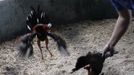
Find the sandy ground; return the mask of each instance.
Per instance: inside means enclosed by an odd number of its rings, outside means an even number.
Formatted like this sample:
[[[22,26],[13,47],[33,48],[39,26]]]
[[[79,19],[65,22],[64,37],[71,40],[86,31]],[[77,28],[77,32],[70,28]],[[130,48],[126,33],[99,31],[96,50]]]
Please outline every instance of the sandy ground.
[[[87,75],[87,72],[83,69],[80,70],[72,74],[70,74],[71,69],[75,67],[74,66],[78,57],[84,55],[86,55],[89,51],[93,52],[94,51],[102,52],[102,50],[104,46],[108,40],[110,36],[114,26],[116,20],[105,20],[101,21],[97,21],[93,22],[88,21],[72,24],[70,24],[66,25],[66,27],[62,25],[62,27],[56,32],[60,33],[59,35],[63,36],[63,38],[67,41],[68,47],[68,49],[71,55],[67,57],[63,57],[58,51],[56,45],[52,39],[50,37],[50,42],[49,47],[54,56],[52,58],[46,49],[44,48],[44,60],[41,59],[41,56],[38,48],[36,44],[37,43],[35,40],[34,45],[34,56],[28,59],[25,59],[21,58],[17,55],[18,51],[15,47],[15,42],[13,41],[6,42],[1,45],[0,48],[0,75]],[[108,58],[104,64],[103,73],[104,71],[105,75],[133,75],[134,73],[134,38],[134,22],[132,22],[130,27],[129,28],[129,29],[125,35],[119,42],[115,49],[120,52],[117,54],[110,58]],[[45,47],[45,43],[43,42],[42,41],[43,46]]]

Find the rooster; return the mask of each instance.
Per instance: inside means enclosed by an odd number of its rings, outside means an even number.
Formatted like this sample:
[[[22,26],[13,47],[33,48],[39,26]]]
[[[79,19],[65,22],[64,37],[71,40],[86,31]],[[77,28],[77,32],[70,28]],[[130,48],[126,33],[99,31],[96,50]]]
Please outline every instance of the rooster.
[[[88,75],[104,75],[104,73],[101,73],[103,66],[103,64],[106,58],[111,57],[110,55],[103,55],[102,53],[96,52],[92,53],[90,52],[85,56],[81,56],[78,58],[74,69],[72,69],[72,72],[70,73],[72,73],[82,68],[86,69],[88,71]],[[118,54],[116,53],[118,52],[114,53],[114,54]]]
[[[61,54],[68,55],[69,55],[69,51],[68,53],[67,48],[65,40],[63,40],[60,36],[56,35],[53,31],[52,33],[52,25],[50,21],[50,19],[46,14],[46,13],[41,10],[39,6],[38,7],[36,11],[32,6],[31,8],[31,12],[27,18],[26,19],[27,28],[30,32],[24,35],[19,38],[19,45],[16,47],[18,48],[21,55],[23,56],[27,55],[28,56],[32,56],[33,54],[33,48],[32,43],[34,38],[37,37],[37,44],[41,52],[42,58],[43,59],[44,59],[42,51],[41,42],[41,41],[45,41],[46,45],[46,49],[47,49],[51,56],[53,56],[48,47],[48,43],[49,43],[48,37],[50,37],[57,43],[58,49],[59,50]]]

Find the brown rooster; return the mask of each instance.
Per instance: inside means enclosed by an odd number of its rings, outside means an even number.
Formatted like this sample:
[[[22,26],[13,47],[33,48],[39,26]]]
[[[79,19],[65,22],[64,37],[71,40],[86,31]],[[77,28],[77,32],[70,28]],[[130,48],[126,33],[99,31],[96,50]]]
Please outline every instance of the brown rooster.
[[[62,53],[60,54],[69,55],[69,51],[68,53],[67,48],[65,40],[64,40],[59,36],[52,32],[52,25],[50,21],[50,18],[41,10],[40,9],[39,5],[37,10],[35,10],[32,6],[31,8],[31,12],[29,16],[27,17],[26,21],[27,27],[30,32],[24,35],[19,38],[19,45],[17,47],[19,50],[21,55],[25,56],[27,53],[29,57],[30,56],[33,54],[33,48],[32,43],[33,39],[37,36],[37,44],[41,52],[42,58],[43,59],[44,59],[43,56],[41,45],[41,41],[45,41],[46,45],[46,48],[49,52],[51,56],[53,56],[48,47],[48,43],[49,43],[48,37],[52,37],[50,38],[54,39],[55,42],[57,42],[58,50]]]

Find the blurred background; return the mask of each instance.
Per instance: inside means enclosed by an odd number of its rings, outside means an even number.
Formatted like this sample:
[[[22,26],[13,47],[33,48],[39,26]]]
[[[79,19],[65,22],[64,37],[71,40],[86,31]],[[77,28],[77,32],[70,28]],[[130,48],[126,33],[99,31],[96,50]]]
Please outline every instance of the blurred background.
[[[87,20],[98,20],[112,18],[116,16],[115,11],[112,7],[110,1],[111,0],[0,0],[0,43],[4,41],[9,40],[14,38],[18,35],[21,35],[27,32],[26,25],[25,21],[27,16],[30,12],[30,6],[32,6],[36,9],[39,4],[41,6],[41,10],[42,8],[51,18],[54,25],[60,27],[61,24],[65,24],[64,25],[68,24],[82,21]]]

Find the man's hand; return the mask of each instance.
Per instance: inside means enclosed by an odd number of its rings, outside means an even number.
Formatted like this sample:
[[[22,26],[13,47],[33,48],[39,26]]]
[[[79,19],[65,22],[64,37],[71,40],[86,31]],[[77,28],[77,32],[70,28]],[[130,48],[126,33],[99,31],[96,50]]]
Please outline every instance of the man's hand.
[[[118,53],[118,51],[116,51],[115,52],[114,47],[109,47],[111,46],[106,45],[103,50],[104,50],[103,56],[108,57],[114,56],[113,55]]]

